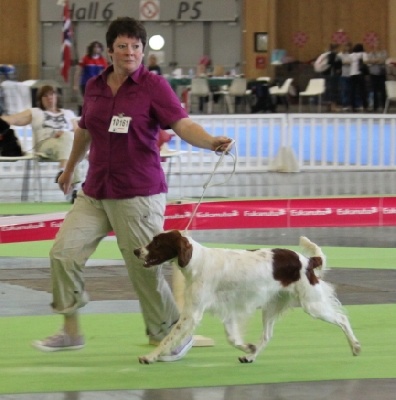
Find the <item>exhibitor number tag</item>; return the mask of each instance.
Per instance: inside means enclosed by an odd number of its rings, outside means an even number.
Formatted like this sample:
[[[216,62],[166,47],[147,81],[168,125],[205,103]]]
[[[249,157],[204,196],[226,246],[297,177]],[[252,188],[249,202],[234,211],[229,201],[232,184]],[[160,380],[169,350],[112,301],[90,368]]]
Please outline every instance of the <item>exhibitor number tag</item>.
[[[128,133],[130,123],[132,119],[131,117],[119,116],[113,116],[111,122],[109,129],[110,132],[117,133]]]

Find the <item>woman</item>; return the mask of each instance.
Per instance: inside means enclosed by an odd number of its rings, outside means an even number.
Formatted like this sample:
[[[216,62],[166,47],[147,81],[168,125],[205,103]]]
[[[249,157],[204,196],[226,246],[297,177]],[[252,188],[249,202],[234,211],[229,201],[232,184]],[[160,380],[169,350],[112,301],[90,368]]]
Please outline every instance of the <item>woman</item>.
[[[341,51],[337,56],[342,63],[342,67],[340,79],[340,85],[339,89],[340,93],[340,102],[342,106],[342,111],[349,111],[350,103],[350,69],[351,61],[350,56],[352,49],[352,43],[349,42],[344,44]]]
[[[337,111],[337,104],[338,100],[337,95],[340,75],[342,66],[340,61],[337,57],[337,52],[340,45],[332,43],[329,47],[329,50],[327,54],[327,60],[329,68],[321,74],[325,77],[326,84],[325,99],[328,103],[330,111],[334,112]]]
[[[160,266],[149,270],[135,255],[134,250],[145,245],[157,234],[163,230],[167,186],[160,160],[160,152],[157,144],[160,130],[168,127],[191,145],[207,149],[225,151],[231,141],[228,137],[214,137],[188,117],[177,96],[165,78],[152,73],[142,64],[147,35],[144,24],[130,17],[118,18],[110,24],[106,36],[107,48],[113,63],[103,73],[89,81],[86,90],[82,115],[75,133],[73,149],[64,172],[59,179],[61,187],[67,192],[71,184],[74,170],[89,148],[89,167],[87,177],[73,207],[64,220],[50,253],[53,294],[53,311],[64,316],[62,329],[60,333],[32,343],[39,350],[52,352],[60,350],[79,349],[84,347],[84,338],[80,331],[78,310],[88,302],[83,273],[85,264],[100,242],[112,229],[117,237],[117,242],[127,267],[129,277],[139,297],[149,343],[155,345],[165,337],[179,318],[179,311]],[[174,361],[183,357],[192,346],[191,336],[162,361]]]
[[[107,60],[103,56],[104,46],[99,42],[94,40],[87,48],[87,52],[79,63],[75,75],[75,82],[74,89],[77,91],[79,87],[82,95],[84,97],[85,89],[86,85],[89,79],[98,75],[107,67]]]
[[[353,111],[355,112],[359,109],[367,110],[368,106],[368,102],[366,84],[366,76],[363,72],[363,66],[367,64],[368,58],[367,54],[364,50],[363,45],[359,43],[354,46],[350,55],[350,79],[351,87],[350,85],[351,106]]]
[[[382,110],[384,109],[386,100],[386,69],[385,64],[387,57],[387,52],[384,50],[380,50],[378,41],[371,44],[371,51],[367,53],[368,59],[370,78],[372,98],[373,102],[372,106],[374,112],[377,112],[379,108]]]
[[[148,70],[153,73],[160,75],[162,75],[162,71],[159,65],[158,66],[158,61],[156,55],[154,54],[150,54],[148,58]]]
[[[49,85],[44,85],[38,90],[37,97],[37,107],[30,108],[16,114],[1,117],[1,119],[10,125],[21,126],[32,125],[34,151],[41,154],[45,160],[59,162],[59,172],[54,180],[56,184],[65,167],[72,148],[74,137],[74,129],[76,126],[76,114],[71,110],[61,108],[59,102],[59,97],[56,88]],[[74,201],[81,178],[77,168],[72,178],[71,191],[66,193],[66,199]]]

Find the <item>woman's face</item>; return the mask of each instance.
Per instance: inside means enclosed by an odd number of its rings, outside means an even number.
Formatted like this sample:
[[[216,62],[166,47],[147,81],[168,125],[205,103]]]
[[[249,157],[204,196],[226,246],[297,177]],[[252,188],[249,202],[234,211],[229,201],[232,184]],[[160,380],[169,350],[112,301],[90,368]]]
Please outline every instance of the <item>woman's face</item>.
[[[57,93],[52,91],[49,91],[43,95],[41,99],[44,109],[46,109],[47,110],[56,108],[57,104]]]
[[[93,47],[93,53],[96,54],[101,54],[102,52],[102,48],[99,44],[95,44]]]
[[[113,44],[113,49],[108,49],[108,53],[112,58],[113,63],[115,72],[129,75],[138,69],[142,62],[144,53],[143,45],[140,39],[132,38],[125,36],[120,36],[116,38]]]

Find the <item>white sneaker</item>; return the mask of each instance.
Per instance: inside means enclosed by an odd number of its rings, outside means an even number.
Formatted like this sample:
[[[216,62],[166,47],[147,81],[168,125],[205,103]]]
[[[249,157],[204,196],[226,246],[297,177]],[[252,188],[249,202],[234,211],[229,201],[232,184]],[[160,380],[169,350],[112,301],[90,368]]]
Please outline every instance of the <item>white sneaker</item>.
[[[177,361],[184,357],[188,352],[191,348],[193,346],[194,340],[192,336],[189,336],[178,346],[170,351],[170,353],[165,355],[161,355],[158,357],[158,361],[166,362],[170,362]]]
[[[83,336],[78,336],[77,338],[73,338],[62,331],[59,333],[48,337],[42,340],[33,341],[32,345],[39,350],[46,352],[51,352],[67,350],[78,350],[83,348],[85,344]]]

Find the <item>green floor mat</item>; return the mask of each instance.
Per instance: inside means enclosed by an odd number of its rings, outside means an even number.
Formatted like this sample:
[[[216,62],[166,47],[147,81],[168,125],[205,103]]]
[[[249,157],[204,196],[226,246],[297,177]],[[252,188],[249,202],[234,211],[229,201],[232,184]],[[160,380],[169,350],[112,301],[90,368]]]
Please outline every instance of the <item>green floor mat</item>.
[[[356,268],[379,269],[396,269],[396,248],[383,248],[379,249],[375,248],[327,247],[322,247],[327,257],[327,263],[329,268]],[[40,241],[38,242],[28,242],[22,243],[1,244],[0,249],[0,257],[16,257],[39,258],[47,258],[53,241]],[[114,239],[102,241],[91,258],[94,259],[109,259],[122,260],[121,254]],[[210,242],[209,247],[256,249],[258,245],[215,244]],[[286,247],[300,251],[301,249],[297,246],[281,246],[273,245],[267,247]]]
[[[0,203],[0,215],[21,215],[40,214],[44,214],[62,212],[67,212],[73,206],[68,202],[40,202],[36,203]]]
[[[2,339],[0,343],[0,393],[18,393],[64,391],[173,388],[252,384],[275,382],[287,382],[344,379],[396,378],[396,348],[394,340],[396,305],[365,305],[347,307],[352,325],[362,345],[362,354],[358,357],[353,357],[343,334],[339,328],[311,318],[298,309],[294,309],[285,315],[275,327],[273,340],[253,364],[240,364],[236,358],[242,353],[227,344],[220,321],[210,316],[205,317],[197,332],[213,338],[216,343],[214,347],[204,348],[193,348],[184,359],[173,363],[158,363],[151,365],[140,365],[136,357],[147,353],[150,348],[146,343],[141,314],[83,315],[82,320],[87,342],[86,348],[78,351],[51,353],[42,353],[32,348],[29,343],[34,339],[41,338],[59,329],[60,321],[59,316],[4,317],[0,319],[0,330]],[[247,340],[254,341],[260,336],[260,317],[258,312],[247,330]]]

